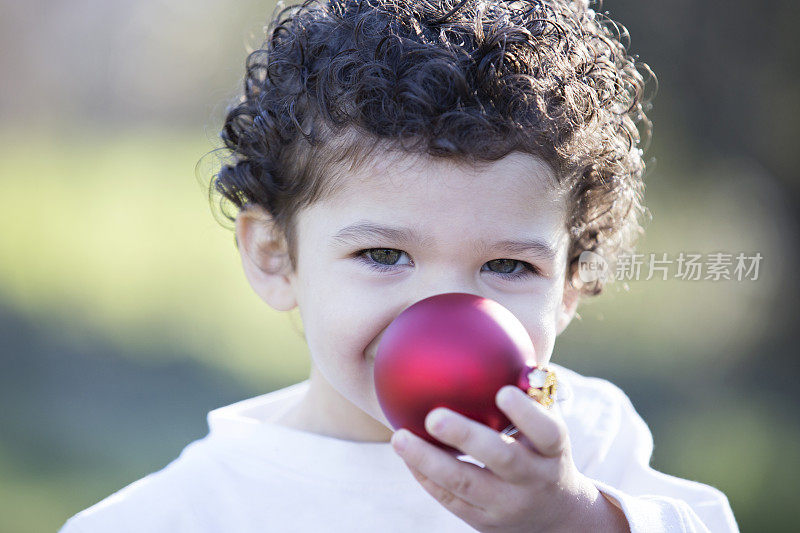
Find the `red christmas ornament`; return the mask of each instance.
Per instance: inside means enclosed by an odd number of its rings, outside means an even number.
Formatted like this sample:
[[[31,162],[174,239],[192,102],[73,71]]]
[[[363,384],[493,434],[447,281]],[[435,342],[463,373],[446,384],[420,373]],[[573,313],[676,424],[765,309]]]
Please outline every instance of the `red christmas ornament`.
[[[468,293],[445,293],[426,298],[405,309],[387,328],[378,347],[374,365],[375,388],[380,406],[395,430],[404,427],[426,440],[453,454],[462,455],[460,451],[437,440],[425,430],[424,421],[427,414],[436,407],[446,407],[499,431],[515,430],[511,422],[495,404],[495,395],[504,385],[515,385],[548,407],[552,402],[551,394],[555,389],[555,374],[536,369],[534,346],[524,327],[510,311],[495,301]]]

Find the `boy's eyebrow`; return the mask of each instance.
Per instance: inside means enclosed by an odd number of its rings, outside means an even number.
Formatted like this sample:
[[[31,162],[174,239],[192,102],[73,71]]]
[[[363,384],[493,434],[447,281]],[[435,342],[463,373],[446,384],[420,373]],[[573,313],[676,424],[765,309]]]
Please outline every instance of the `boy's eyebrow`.
[[[347,226],[339,230],[332,238],[334,240],[344,244],[351,242],[356,242],[378,238],[390,241],[412,244],[421,247],[431,246],[431,239],[422,239],[412,228],[385,226],[366,220],[362,220]]]
[[[504,240],[490,245],[476,246],[476,251],[481,255],[485,254],[490,250],[496,250],[513,255],[520,255],[533,256],[545,261],[555,261],[558,255],[556,249],[545,241],[534,239],[529,240]]]
[[[410,228],[386,226],[366,220],[362,220],[342,228],[332,236],[332,240],[344,244],[379,239],[413,245],[422,248],[432,246],[431,238],[421,238],[417,232]],[[521,240],[503,240],[490,245],[484,243],[476,244],[474,248],[475,252],[482,256],[492,249],[515,255],[530,255],[544,260],[551,261],[555,260],[558,254],[555,248],[543,240],[535,239],[523,239]]]

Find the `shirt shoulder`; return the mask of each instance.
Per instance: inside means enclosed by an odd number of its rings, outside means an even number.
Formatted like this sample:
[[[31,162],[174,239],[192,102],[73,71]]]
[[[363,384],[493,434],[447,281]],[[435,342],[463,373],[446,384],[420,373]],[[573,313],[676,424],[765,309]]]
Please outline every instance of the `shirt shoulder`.
[[[112,531],[123,533],[130,531],[172,532],[179,531],[204,531],[202,524],[187,524],[194,514],[179,512],[196,506],[193,496],[203,485],[199,475],[202,470],[203,455],[196,452],[203,447],[205,439],[199,439],[186,446],[178,457],[161,469],[133,482],[73,516],[66,521],[58,533],[88,533]]]
[[[237,479],[237,472],[247,470],[248,454],[230,453],[228,462],[220,460],[220,440],[246,440],[264,419],[270,419],[306,389],[306,381],[214,409],[207,414],[209,433],[203,438],[190,443],[181,451],[180,455],[160,470],[152,473],[128,485],[70,518],[62,527],[59,533],[81,533],[113,531],[123,533],[127,531],[171,532],[182,531],[217,531],[226,529],[218,523],[221,517],[215,515],[213,505],[226,502],[225,493]]]
[[[572,370],[560,366],[556,371],[559,379],[569,383],[573,394],[561,402],[569,430],[575,464],[580,472],[601,483],[617,497],[625,499],[627,505],[633,505],[631,497],[640,497],[667,505],[684,506],[678,514],[692,520],[699,516],[705,524],[714,524],[713,531],[736,531],[737,527],[726,495],[716,487],[693,480],[680,478],[655,470],[650,465],[654,447],[652,434],[647,424],[635,408],[627,394],[618,386],[605,379],[583,376]],[[636,530],[648,531],[653,528],[642,527]]]
[[[585,422],[596,422],[603,426],[603,415],[619,410],[623,405],[631,403],[629,397],[619,386],[604,378],[582,375],[576,371],[563,366],[551,363],[550,368],[556,373],[558,381],[558,389],[556,393],[556,399],[560,413],[566,417],[579,417]]]
[[[551,368],[555,371],[558,379],[559,387],[564,387],[566,393],[561,397],[556,393],[558,411],[566,423],[570,437],[574,461],[579,470],[583,472],[605,461],[614,450],[615,444],[623,437],[631,443],[629,460],[648,464],[653,452],[653,440],[651,431],[634,407],[629,397],[619,386],[604,378],[583,375],[571,369],[559,365],[551,364]]]

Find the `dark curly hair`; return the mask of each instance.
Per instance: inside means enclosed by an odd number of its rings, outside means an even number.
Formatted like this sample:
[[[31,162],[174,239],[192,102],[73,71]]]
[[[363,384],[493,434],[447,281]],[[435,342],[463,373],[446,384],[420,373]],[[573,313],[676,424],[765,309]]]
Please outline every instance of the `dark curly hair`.
[[[308,0],[300,5],[276,8],[263,45],[247,57],[243,95],[228,110],[221,136],[229,157],[209,185],[210,200],[219,195],[222,214],[232,222],[237,214],[225,211],[230,202],[239,210],[255,204],[266,210],[285,239],[292,268],[297,268],[294,215],[303,207],[331,193],[336,186],[328,171],[344,162],[354,170],[377,149],[394,149],[469,162],[494,161],[516,150],[545,159],[568,192],[571,204],[567,230],[570,236],[567,278],[584,295],[600,294],[604,282],[580,283],[577,262],[582,251],[595,251],[613,265],[618,254],[631,249],[641,229],[644,162],[640,144],[651,135],[641,69],[652,75],[648,67],[627,54],[626,29],[590,8],[587,1],[545,0]]]

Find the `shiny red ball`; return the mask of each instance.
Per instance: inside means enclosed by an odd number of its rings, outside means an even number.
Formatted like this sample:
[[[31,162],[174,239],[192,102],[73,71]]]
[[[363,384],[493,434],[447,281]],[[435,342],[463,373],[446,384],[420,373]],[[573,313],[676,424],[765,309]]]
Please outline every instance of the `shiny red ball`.
[[[495,404],[495,395],[504,385],[515,385],[527,391],[527,373],[536,365],[533,344],[523,325],[509,310],[493,300],[466,293],[446,293],[429,297],[415,303],[399,314],[387,328],[378,346],[374,366],[374,377],[378,403],[395,430],[404,427],[426,440],[457,456],[463,453],[431,436],[424,427],[425,416],[433,409],[442,405],[499,431],[513,424]]]

